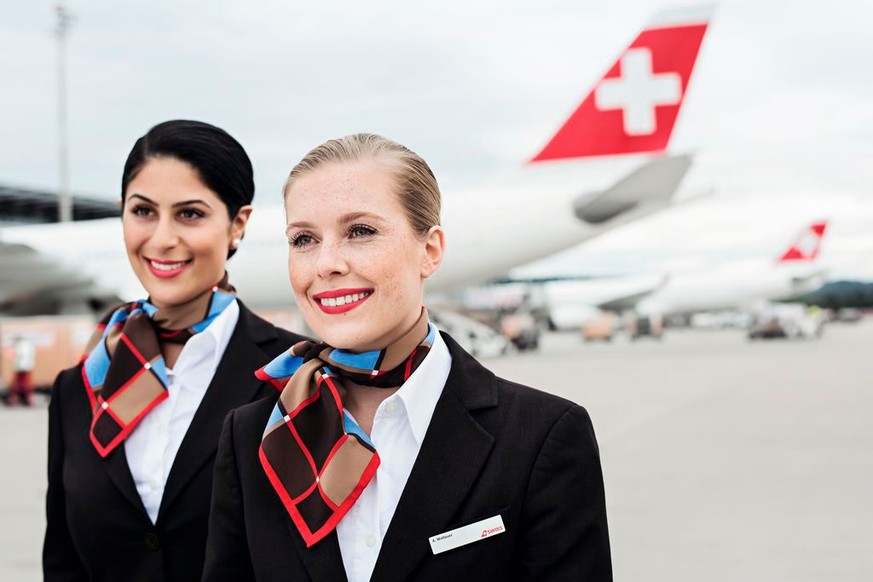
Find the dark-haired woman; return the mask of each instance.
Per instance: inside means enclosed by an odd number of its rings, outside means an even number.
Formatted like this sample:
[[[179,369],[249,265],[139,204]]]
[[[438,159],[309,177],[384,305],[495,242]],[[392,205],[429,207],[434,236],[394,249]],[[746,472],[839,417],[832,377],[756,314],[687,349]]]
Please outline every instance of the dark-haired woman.
[[[206,123],[178,120],[158,124],[136,142],[125,164],[121,192],[123,233],[128,259],[149,296],[111,311],[97,327],[80,365],[62,372],[55,381],[49,409],[49,442],[47,524],[43,555],[44,580],[191,581],[200,579],[205,545],[214,459],[223,418],[229,410],[275,392],[250,374],[300,338],[257,317],[237,299],[224,266],[241,242],[250,213],[254,189],[252,165],[241,145],[225,131]]]

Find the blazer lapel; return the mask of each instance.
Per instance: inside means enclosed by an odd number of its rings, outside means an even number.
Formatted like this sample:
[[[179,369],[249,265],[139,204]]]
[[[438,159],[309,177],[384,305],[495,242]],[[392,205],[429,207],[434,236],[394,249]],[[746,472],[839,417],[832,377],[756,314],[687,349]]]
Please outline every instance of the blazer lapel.
[[[345,571],[337,534],[335,530],[308,549],[302,537],[286,512],[284,517],[289,531],[289,535],[311,579],[316,582],[339,581],[347,581],[347,575]]]
[[[429,538],[446,530],[466,498],[491,450],[495,439],[470,416],[470,411],[497,405],[497,393],[493,374],[479,364],[447,335],[443,335],[452,356],[452,367],[442,394],[437,404],[427,433],[384,539],[373,573],[373,580],[409,580],[415,568],[430,552]]]
[[[220,433],[227,412],[252,401],[263,384],[254,375],[255,367],[267,363],[268,357],[256,344],[277,338],[273,327],[254,316],[240,303],[240,317],[215,374],[181,444],[168,477],[159,511],[159,518],[178,496],[187,484],[216,452]]]
[[[140,509],[143,515],[147,518],[147,512],[138,491],[130,470],[126,456],[125,448],[123,445],[115,448],[102,462],[110,478],[123,495],[135,506]]]
[[[122,494],[127,499],[135,506],[141,510],[143,515],[147,517],[147,513],[137,490],[134,480],[130,471],[124,446],[118,446],[106,457],[102,459],[100,463],[105,469],[109,477]],[[81,387],[81,391],[84,399],[85,386],[80,377]],[[88,425],[90,427],[90,416],[91,412],[89,409]],[[89,439],[87,446],[92,446]]]

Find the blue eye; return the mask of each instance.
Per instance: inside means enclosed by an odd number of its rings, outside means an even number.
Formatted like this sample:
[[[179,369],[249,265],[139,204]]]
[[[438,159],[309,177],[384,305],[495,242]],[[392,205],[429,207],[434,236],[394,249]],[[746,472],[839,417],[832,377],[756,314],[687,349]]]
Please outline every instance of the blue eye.
[[[298,248],[303,248],[313,243],[314,241],[313,237],[306,233],[299,233],[289,238],[289,243],[291,247]]]
[[[357,224],[352,226],[349,230],[350,237],[355,238],[368,237],[376,234],[376,229],[367,225],[361,224]]]

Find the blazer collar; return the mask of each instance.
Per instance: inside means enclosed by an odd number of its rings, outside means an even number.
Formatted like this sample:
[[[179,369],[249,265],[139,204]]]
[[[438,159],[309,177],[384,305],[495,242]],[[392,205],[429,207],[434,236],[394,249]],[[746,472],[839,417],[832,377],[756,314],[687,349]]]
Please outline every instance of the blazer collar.
[[[180,446],[167,479],[159,510],[158,519],[162,516],[176,499],[189,481],[194,478],[216,451],[220,433],[226,413],[253,400],[263,384],[254,375],[254,370],[269,361],[269,356],[257,345],[277,339],[275,327],[256,316],[240,303],[240,314],[238,322],[211,382]]]

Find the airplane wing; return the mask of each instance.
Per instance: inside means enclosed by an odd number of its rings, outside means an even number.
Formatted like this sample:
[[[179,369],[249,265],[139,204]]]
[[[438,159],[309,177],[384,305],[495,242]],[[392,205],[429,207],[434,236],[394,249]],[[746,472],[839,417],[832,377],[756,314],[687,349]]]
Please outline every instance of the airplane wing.
[[[119,302],[125,289],[110,287],[101,282],[77,261],[72,261],[61,252],[52,253],[23,241],[9,240],[0,230],[0,312],[13,315],[29,315],[64,312],[83,307],[91,311],[100,311],[111,305]],[[59,236],[51,241],[54,245],[61,245],[65,239]],[[73,223],[81,229],[82,223]]]
[[[93,280],[71,269],[24,244],[0,242],[0,310],[14,313],[19,308],[26,305],[29,309],[38,304],[47,304],[55,297],[62,293],[67,296],[82,292],[93,285]]]
[[[597,304],[598,308],[605,311],[610,311],[621,312],[633,309],[643,299],[655,291],[660,286],[652,286],[651,288],[642,290],[622,296],[609,299]]]
[[[655,212],[670,204],[673,196],[692,163],[691,155],[657,157],[629,174],[604,191],[587,193],[578,197],[574,204],[574,210],[577,217],[587,223],[595,225],[605,223],[624,215],[631,215],[635,218]]]

